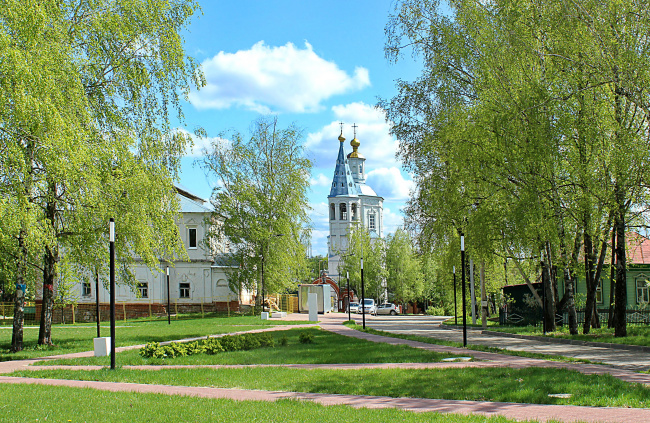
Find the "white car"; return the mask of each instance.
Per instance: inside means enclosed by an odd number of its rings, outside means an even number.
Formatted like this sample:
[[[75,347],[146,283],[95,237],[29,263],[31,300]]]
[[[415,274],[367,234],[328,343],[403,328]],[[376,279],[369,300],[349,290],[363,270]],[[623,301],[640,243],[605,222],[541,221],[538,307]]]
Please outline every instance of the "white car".
[[[374,299],[365,298],[363,301],[363,306],[359,304],[357,313],[361,314],[365,313],[376,314],[376,307]]]
[[[358,313],[359,303],[355,302],[351,302],[349,305],[349,311],[352,313]]]
[[[376,313],[377,315],[381,314],[390,315],[395,315],[399,314],[399,309],[395,304],[391,303],[385,303],[378,306],[377,305]]]

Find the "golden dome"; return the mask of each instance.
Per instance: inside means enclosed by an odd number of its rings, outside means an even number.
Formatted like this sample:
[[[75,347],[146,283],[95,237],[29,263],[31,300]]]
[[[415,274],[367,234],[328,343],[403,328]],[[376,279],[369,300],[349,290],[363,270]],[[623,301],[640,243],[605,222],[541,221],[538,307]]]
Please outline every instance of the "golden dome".
[[[358,148],[360,145],[360,143],[356,137],[355,135],[355,137],[350,143],[350,144],[353,148],[353,152],[349,154],[348,158],[359,158],[360,156],[358,152]]]
[[[343,137],[342,132],[341,130],[341,133],[338,138],[338,139],[341,143],[345,141],[346,139]]]

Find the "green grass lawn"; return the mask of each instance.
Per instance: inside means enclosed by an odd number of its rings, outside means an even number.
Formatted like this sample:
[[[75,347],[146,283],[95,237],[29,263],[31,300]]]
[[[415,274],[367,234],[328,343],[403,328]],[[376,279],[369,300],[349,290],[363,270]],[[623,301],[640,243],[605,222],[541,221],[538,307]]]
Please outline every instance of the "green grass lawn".
[[[140,356],[138,350],[125,351],[116,355],[116,362],[120,365],[175,364],[205,365],[210,364],[264,364],[367,363],[406,362],[437,362],[444,358],[455,356],[408,347],[377,343],[335,334],[315,328],[307,329],[294,329],[272,333],[276,346],[272,348],[263,348],[246,351],[228,352],[211,355],[204,354],[168,359],[144,358]],[[110,357],[89,357],[77,359],[64,359],[42,362],[38,364],[89,365],[110,365]],[[301,344],[298,339],[299,334],[305,332],[314,334],[314,344]],[[287,346],[280,346],[280,339],[286,336]]]
[[[238,317],[201,317],[173,320],[169,325],[166,319],[154,320],[133,320],[116,322],[116,347],[142,344],[152,341],[160,342],[172,340],[255,329],[265,326],[273,326],[281,324],[302,324],[307,322],[296,322],[261,320],[259,316],[242,316]],[[11,327],[4,326],[0,328],[0,361],[15,360],[93,350],[93,339],[96,335],[96,323],[88,324],[64,325],[52,325],[52,337],[54,346],[45,347],[37,345],[39,327],[35,326],[24,327],[24,350],[17,353],[10,353],[12,331]],[[110,336],[108,322],[101,322],[101,336]]]
[[[567,326],[558,327],[556,331],[552,332],[547,332],[546,336],[568,339],[596,342],[646,346],[650,346],[650,326],[646,325],[632,325],[628,324],[627,329],[628,336],[624,337],[614,337],[614,328],[610,329],[606,327],[595,329],[591,329],[589,334],[585,335],[581,333],[577,335],[570,335],[569,330]],[[541,326],[501,327],[490,327],[489,330],[525,335],[543,336],[543,331]],[[578,332],[582,332],[582,327],[580,324]]]
[[[14,423],[39,421],[68,422],[105,422],[109,423],[136,422],[168,423],[187,422],[231,422],[235,423],[266,422],[308,422],[312,421],[338,423],[342,421],[354,423],[379,422],[395,422],[420,423],[424,421],[435,423],[514,423],[514,421],[500,417],[466,416],[452,414],[416,413],[392,409],[357,409],[347,406],[323,406],[305,401],[283,400],[275,402],[239,401],[163,395],[99,391],[87,389],[26,385],[1,385],[2,398],[38,398],[38,401],[3,401],[0,422]]]
[[[650,407],[650,390],[641,385],[624,382],[607,375],[587,375],[564,369],[540,368],[515,369],[503,368],[417,369],[365,369],[347,370],[253,367],[229,369],[166,369],[154,371],[125,369],[89,371],[59,370],[27,371],[15,372],[14,376],[123,382],[188,386],[198,386],[340,394],[366,395],[484,401],[498,401],[541,404],[565,404],[591,406],[639,407],[644,408]],[[548,397],[548,394],[573,394],[570,399]]]

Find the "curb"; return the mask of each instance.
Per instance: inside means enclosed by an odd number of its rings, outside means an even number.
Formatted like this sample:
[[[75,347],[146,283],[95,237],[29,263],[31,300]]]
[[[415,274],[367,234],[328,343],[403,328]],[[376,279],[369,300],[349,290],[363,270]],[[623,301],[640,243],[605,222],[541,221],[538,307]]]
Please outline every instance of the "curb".
[[[644,346],[622,344],[594,342],[578,340],[574,340],[561,338],[548,337],[528,335],[512,334],[512,333],[483,330],[482,329],[481,334],[489,336],[499,337],[503,337],[533,340],[543,342],[587,346],[624,350],[646,352],[650,352],[650,347]]]

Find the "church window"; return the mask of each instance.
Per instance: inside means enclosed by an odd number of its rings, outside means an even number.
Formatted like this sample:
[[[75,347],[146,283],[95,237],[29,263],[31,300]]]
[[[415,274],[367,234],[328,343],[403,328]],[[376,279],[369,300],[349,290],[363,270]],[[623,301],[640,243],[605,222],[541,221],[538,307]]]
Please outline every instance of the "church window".
[[[344,187],[344,183],[341,183],[341,187]]]
[[[188,228],[188,247],[191,249],[196,249],[197,247],[197,229],[195,228]]]
[[[349,187],[352,187],[352,185],[353,184],[349,183]]]
[[[354,221],[358,219],[357,210],[357,205],[353,203],[351,206],[351,208],[352,220]]]
[[[341,203],[340,206],[340,220],[347,220],[347,208],[345,203]]]
[[[140,298],[148,298],[148,283],[146,282],[139,282],[138,286],[138,290],[140,295]]]
[[[376,230],[376,217],[374,213],[370,213],[372,214],[369,214],[369,229],[372,230]]]
[[[363,173],[363,164],[359,164],[359,173]]]
[[[330,220],[335,220],[335,206],[333,202],[330,207]]]
[[[178,296],[181,298],[190,298],[190,283],[180,283],[179,286],[180,295]]]

